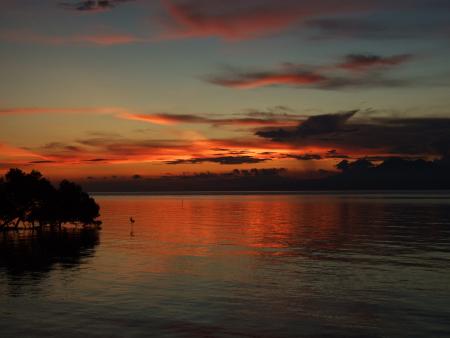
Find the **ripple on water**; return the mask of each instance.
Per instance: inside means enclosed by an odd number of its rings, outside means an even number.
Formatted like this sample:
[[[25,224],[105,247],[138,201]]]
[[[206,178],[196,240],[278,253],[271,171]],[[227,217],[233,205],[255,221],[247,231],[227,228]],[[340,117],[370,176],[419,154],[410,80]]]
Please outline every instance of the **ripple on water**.
[[[85,236],[79,233],[69,233],[71,246],[65,238],[41,237],[25,233],[0,235],[0,330],[2,336],[149,336],[214,337],[407,336],[422,337],[450,335],[450,269],[450,200],[442,195],[425,194],[411,195],[290,195],[165,196],[103,196],[97,198],[101,205],[103,228],[99,234]],[[130,215],[137,221],[132,227],[129,222]]]

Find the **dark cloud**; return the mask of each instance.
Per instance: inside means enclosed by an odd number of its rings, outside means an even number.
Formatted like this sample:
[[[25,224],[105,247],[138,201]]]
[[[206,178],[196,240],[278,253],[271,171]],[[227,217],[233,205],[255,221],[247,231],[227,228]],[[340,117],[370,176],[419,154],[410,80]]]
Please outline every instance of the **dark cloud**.
[[[209,162],[216,163],[224,165],[232,165],[245,164],[258,163],[263,162],[269,160],[265,158],[258,158],[250,156],[222,156],[220,157],[204,157],[188,159],[181,159],[165,162],[168,164],[196,164],[200,163]]]
[[[118,157],[126,159],[134,156],[147,155],[162,155],[182,151],[188,151],[192,146],[192,144],[176,140],[167,140],[147,139],[137,140],[120,137],[96,137],[76,140],[76,143],[85,147],[83,151],[88,152],[94,150],[101,155],[108,156],[108,155],[114,158]]]
[[[374,163],[367,158],[362,158],[352,161],[343,161],[337,164],[339,171],[318,171],[316,175],[304,176],[293,173],[285,175],[286,170],[282,168],[254,169],[235,169],[226,173],[203,172],[178,175],[167,175],[157,178],[135,179],[127,177],[117,179],[105,178],[88,179],[83,184],[87,190],[94,191],[238,191],[260,190],[271,191],[289,190],[293,191],[304,190],[326,190],[391,189],[450,189],[450,177],[448,173],[450,169],[450,158],[446,157],[430,161],[419,159],[410,159],[391,157],[379,163]]]
[[[128,113],[120,115],[120,117],[125,119],[142,121],[157,124],[166,125],[182,123],[203,124],[209,124],[215,126],[235,125],[236,126],[251,126],[274,125],[288,125],[299,120],[294,116],[287,116],[257,117],[247,116],[249,117],[231,118],[211,118],[199,115],[183,114],[170,114],[166,113],[146,114],[132,114]]]
[[[51,142],[53,143],[49,143],[43,146],[44,149],[51,150],[57,150],[67,152],[78,152],[82,149],[81,148],[75,145],[72,145],[59,142]]]
[[[300,125],[297,129],[297,134],[302,137],[321,134],[330,133],[338,131],[344,131],[344,127],[347,121],[357,113],[357,109],[352,111],[345,112],[334,114],[326,114],[322,115],[312,116],[302,123]]]
[[[185,191],[241,191],[276,190],[294,190],[296,186],[293,186],[294,181],[285,174],[287,170],[283,168],[247,168],[245,169],[235,169],[231,171],[223,172],[204,172],[184,173],[183,175],[173,174],[167,174],[159,178],[147,177],[144,179],[133,179],[129,177],[121,177],[116,179],[96,177],[92,179],[86,179],[81,182],[84,188],[89,191],[103,192],[132,191],[139,191],[143,192],[148,191],[172,191],[176,192]]]
[[[349,158],[349,156],[344,154],[339,153],[337,150],[333,149],[327,152],[325,156],[326,158],[335,159],[345,159]]]
[[[292,109],[286,106],[278,105],[279,106],[270,107],[262,110],[258,109],[246,109],[245,113],[248,117],[268,120],[269,119],[289,119],[293,120],[302,119],[306,116],[303,114],[298,114]]]
[[[390,157],[377,164],[366,158],[361,158],[354,161],[343,160],[335,166],[342,172],[339,174],[325,179],[322,184],[332,188],[359,189],[447,189],[450,185],[450,177],[448,173],[450,169],[450,158],[444,157],[432,161],[428,161],[423,159],[407,159],[399,157]]]
[[[345,69],[361,71],[362,70],[366,70],[369,68],[374,68],[394,66],[399,65],[408,61],[412,59],[412,55],[408,54],[394,55],[395,56],[386,57],[370,54],[350,54],[345,57],[345,61],[338,66]]]
[[[56,158],[58,161],[63,159],[72,158],[78,154],[82,153],[86,150],[78,144],[68,144],[60,142],[51,142],[35,150],[45,155],[45,157]]]
[[[375,162],[381,162],[397,158],[400,158],[397,156],[392,156],[394,155],[388,156],[378,155],[375,155],[371,156],[364,156],[364,158],[363,159],[368,161]],[[405,156],[401,158],[409,161],[413,160],[417,160],[422,158],[420,156],[416,156],[410,155],[409,156]]]
[[[357,113],[357,109],[352,111],[344,112],[333,114],[328,114],[313,116],[310,117],[303,122],[295,129],[285,129],[265,130],[257,131],[256,135],[274,140],[281,140],[302,138],[315,135],[328,134],[340,131],[341,132],[348,131],[346,124],[347,121]]]
[[[304,26],[311,31],[312,39],[317,40],[351,38],[383,40],[388,39],[411,39],[426,36],[430,38],[447,38],[450,26],[447,20],[439,20],[434,16],[425,17],[420,20],[415,20],[411,22],[402,22],[398,20],[375,20],[373,17],[367,16],[362,18],[350,17],[339,17],[315,18],[308,21]],[[449,10],[441,5],[441,10]]]
[[[96,158],[92,159],[82,160],[85,162],[106,162],[111,160],[112,159],[99,158]]]
[[[325,159],[346,159],[351,158],[347,155],[341,154],[337,152],[337,150],[332,149],[323,154],[310,153],[302,154],[289,154],[285,157],[295,159],[302,161],[320,160]]]
[[[210,83],[222,86],[239,89],[248,89],[271,86],[287,86],[301,88],[332,89],[359,88],[386,87],[398,87],[410,84],[409,80],[389,77],[392,69],[405,63],[413,58],[411,54],[404,54],[389,56],[383,56],[371,54],[349,54],[343,58],[343,60],[331,65],[315,66],[310,65],[285,63],[276,69],[272,70],[238,71],[232,70],[220,75],[211,76],[205,79]]]
[[[317,31],[317,33],[313,36],[318,39],[340,38],[345,37],[377,37],[384,36],[388,33],[390,33],[388,28],[384,25],[378,22],[365,19],[351,18],[318,18],[316,19],[310,20],[306,23],[306,27]]]
[[[290,108],[283,106],[275,106],[263,110],[251,109],[247,109],[239,113],[231,114],[232,117],[223,117],[223,115],[206,115],[184,114],[162,113],[123,113],[117,116],[123,119],[142,121],[154,124],[164,125],[181,124],[208,124],[212,126],[236,126],[245,127],[272,126],[276,125],[283,126],[293,126],[306,116],[303,114],[297,114]],[[145,132],[150,131],[153,129],[138,129],[137,132]],[[102,135],[92,135],[95,136],[104,136]]]
[[[48,160],[39,160],[35,161],[31,161],[27,163],[29,164],[44,164],[57,163],[56,161]]]
[[[365,75],[356,77],[347,77],[345,76],[329,78],[328,80],[319,86],[315,87],[317,89],[335,90],[354,89],[388,88],[393,88],[406,87],[414,85],[413,80],[405,79],[398,79],[386,77],[383,73],[378,73],[365,73]]]
[[[113,132],[95,131],[90,131],[86,133],[89,137],[107,137],[111,138],[120,137],[122,136],[118,133]]]
[[[349,120],[355,115],[356,111],[351,112],[314,116],[308,119],[296,128],[275,128],[271,130],[266,128],[255,133],[259,136],[278,142],[283,142],[298,146],[308,146],[344,149],[349,152],[357,152],[371,154],[378,153],[384,156],[399,155],[425,156],[434,155],[448,155],[450,150],[450,118],[441,117],[405,118],[374,118]],[[338,152],[329,153],[330,158],[338,158]]]
[[[82,1],[63,1],[59,3],[61,7],[72,10],[83,12],[98,12],[103,11],[110,10],[114,8],[119,4],[127,2],[136,1],[134,0],[86,0]]]
[[[283,129],[281,128],[277,129],[271,128],[267,128],[262,130],[256,131],[255,135],[265,138],[271,139],[271,140],[275,141],[279,140],[284,141],[288,139],[293,137],[295,134],[295,129]]]
[[[438,153],[444,156],[449,157],[450,157],[450,134],[446,135],[448,136],[441,135],[443,136],[431,143],[431,147]]]
[[[287,172],[287,169],[283,168],[253,168],[249,169],[234,169],[231,171],[223,173],[207,172],[203,172],[188,174],[184,173],[183,175],[170,175],[162,176],[162,178],[171,179],[182,179],[184,180],[192,178],[199,178],[203,179],[208,178],[228,178],[251,177],[262,177],[279,176]]]
[[[320,160],[322,159],[322,156],[318,154],[302,154],[300,155],[287,155],[288,158],[293,158],[302,161]]]

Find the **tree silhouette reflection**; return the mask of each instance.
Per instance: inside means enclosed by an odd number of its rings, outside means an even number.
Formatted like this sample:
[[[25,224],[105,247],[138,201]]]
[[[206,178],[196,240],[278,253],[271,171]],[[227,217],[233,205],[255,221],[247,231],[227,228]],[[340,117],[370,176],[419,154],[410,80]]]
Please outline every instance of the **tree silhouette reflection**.
[[[36,280],[42,279],[54,268],[70,269],[79,266],[87,258],[93,256],[96,247],[99,243],[99,233],[97,229],[85,228],[81,229],[73,228],[60,231],[45,230],[39,231],[4,232],[0,234],[0,275],[4,272],[9,278],[16,279],[26,278]]]

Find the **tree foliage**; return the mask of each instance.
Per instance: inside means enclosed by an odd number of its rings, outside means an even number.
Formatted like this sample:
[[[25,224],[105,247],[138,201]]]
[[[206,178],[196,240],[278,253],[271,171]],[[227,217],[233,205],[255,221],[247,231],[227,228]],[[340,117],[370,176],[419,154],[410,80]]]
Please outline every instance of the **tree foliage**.
[[[0,229],[18,228],[20,224],[27,226],[37,227],[41,228],[47,226],[61,228],[62,225],[67,223],[84,226],[93,225],[98,226],[102,223],[95,218],[99,217],[99,207],[95,200],[85,193],[79,185],[65,180],[56,188],[45,178],[38,172],[33,170],[28,174],[19,169],[10,169],[4,178],[0,178]]]

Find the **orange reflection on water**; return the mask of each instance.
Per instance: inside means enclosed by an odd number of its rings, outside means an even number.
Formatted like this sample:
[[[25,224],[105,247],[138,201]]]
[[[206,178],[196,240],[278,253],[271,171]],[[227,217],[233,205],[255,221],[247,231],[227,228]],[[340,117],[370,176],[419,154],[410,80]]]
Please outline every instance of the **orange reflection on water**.
[[[155,255],[185,255],[194,256],[219,255],[260,254],[262,249],[286,249],[307,246],[321,248],[338,245],[336,239],[342,236],[341,229],[356,223],[353,220],[361,214],[355,206],[349,207],[345,201],[339,202],[332,198],[308,196],[254,196],[154,196],[104,197],[99,199],[102,207],[102,217],[105,223],[104,230],[122,234],[127,240],[117,241],[118,249],[121,245],[130,246],[127,235],[132,231],[135,248],[140,254]],[[132,216],[136,221],[132,226],[127,219]]]
[[[258,271],[258,266],[268,259],[279,258],[273,268],[282,262],[298,261],[291,268],[298,273],[302,268],[300,261],[320,263],[334,261],[364,261],[368,256],[389,255],[391,251],[395,251],[404,240],[405,231],[398,227],[397,217],[399,209],[404,210],[404,206],[389,202],[381,198],[374,200],[370,197],[358,196],[305,194],[307,195],[219,195],[159,196],[138,196],[96,197],[101,206],[102,219],[104,223],[101,238],[103,245],[98,250],[96,259],[103,263],[98,265],[107,268],[102,274],[113,274],[130,281],[140,278],[136,271],[141,273],[209,276],[246,280],[254,278],[254,271]],[[440,216],[434,214],[438,209],[429,209],[429,216],[423,212],[412,216],[411,220],[427,217],[433,219]],[[137,222],[131,225],[128,217],[133,217]],[[432,229],[428,229],[426,233],[432,236]],[[421,232],[419,228],[407,228]]]

